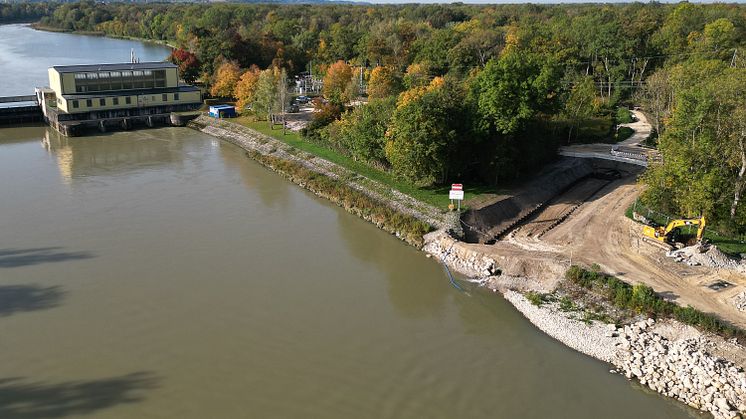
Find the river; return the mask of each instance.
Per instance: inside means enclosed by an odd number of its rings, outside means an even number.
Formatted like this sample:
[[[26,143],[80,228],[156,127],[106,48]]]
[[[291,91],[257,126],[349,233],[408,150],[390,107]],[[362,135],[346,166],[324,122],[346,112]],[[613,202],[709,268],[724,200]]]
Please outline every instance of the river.
[[[608,366],[570,350],[539,332],[499,296],[472,287],[463,293],[450,285],[441,265],[386,233],[303,190],[248,159],[239,148],[186,128],[164,128],[67,139],[44,127],[0,128],[0,391],[0,418],[52,418],[88,416],[100,418],[518,418],[679,418],[695,413],[608,372]],[[164,58],[166,48],[132,41],[34,31],[22,25],[0,26],[0,75],[4,81],[0,95],[31,93],[52,64],[127,61],[131,47],[145,60]]]

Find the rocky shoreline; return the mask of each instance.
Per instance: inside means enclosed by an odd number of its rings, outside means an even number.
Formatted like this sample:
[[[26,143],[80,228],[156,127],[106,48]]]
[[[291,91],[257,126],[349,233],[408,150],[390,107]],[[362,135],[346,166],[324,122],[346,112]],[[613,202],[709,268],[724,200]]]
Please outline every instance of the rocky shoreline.
[[[561,310],[557,302],[547,302],[538,306],[529,301],[523,293],[538,284],[526,278],[502,277],[495,261],[466,246],[459,246],[460,242],[443,231],[426,234],[423,250],[447,264],[451,268],[484,284],[494,291],[498,291],[536,327],[571,348],[610,364],[613,372],[637,381],[662,395],[674,398],[694,408],[711,414],[717,418],[746,418],[746,374],[742,368],[744,357],[731,356],[736,362],[717,355],[746,354],[743,347],[718,337],[704,334],[691,327],[672,320],[656,322],[652,319],[644,319],[622,327],[597,321],[582,321],[572,314]],[[729,345],[730,351],[722,350]]]
[[[555,301],[536,306],[525,297],[524,292],[534,290],[544,291],[539,283],[528,278],[503,276],[496,261],[467,246],[446,232],[458,228],[458,217],[439,214],[436,209],[413,200],[405,195],[394,193],[381,185],[372,185],[369,179],[360,177],[332,163],[297,151],[277,140],[233,123],[213,120],[202,116],[188,126],[262,156],[295,163],[354,188],[402,213],[436,226],[440,230],[424,235],[422,250],[454,270],[476,280],[494,291],[498,291],[536,327],[571,348],[614,366],[611,371],[636,380],[663,395],[674,398],[694,408],[711,413],[716,418],[746,417],[746,374],[741,366],[746,360],[746,355],[733,361],[714,355],[725,343],[717,337],[707,336],[690,327],[674,321],[656,322],[651,319],[645,319],[622,327],[597,321],[583,321],[560,309]],[[344,208],[413,244],[396,231],[351,208]],[[278,172],[268,161],[256,157],[260,163]],[[732,343],[737,353],[746,353],[742,347]],[[322,195],[325,198],[334,201],[334,197]]]

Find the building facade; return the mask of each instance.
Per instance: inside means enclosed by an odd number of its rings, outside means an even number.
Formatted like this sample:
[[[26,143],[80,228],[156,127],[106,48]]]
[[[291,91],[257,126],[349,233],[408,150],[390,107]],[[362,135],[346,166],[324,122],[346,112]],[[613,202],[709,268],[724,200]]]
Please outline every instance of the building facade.
[[[49,89],[53,94],[46,93],[42,108],[49,123],[65,135],[76,135],[72,132],[87,127],[96,127],[103,131],[108,127],[120,126],[125,129],[141,123],[152,127],[154,124],[169,123],[171,113],[196,110],[201,106],[201,91],[196,87],[179,83],[178,66],[164,62],[103,64],[62,66],[49,67]]]

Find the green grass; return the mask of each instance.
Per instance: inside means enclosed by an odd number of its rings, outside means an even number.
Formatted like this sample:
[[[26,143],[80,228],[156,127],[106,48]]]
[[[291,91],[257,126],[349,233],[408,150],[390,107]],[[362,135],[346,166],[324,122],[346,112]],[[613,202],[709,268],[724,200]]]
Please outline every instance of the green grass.
[[[366,164],[354,160],[336,151],[308,141],[303,140],[299,133],[288,131],[284,135],[281,128],[271,129],[267,121],[255,121],[250,117],[243,116],[230,121],[238,123],[272,137],[300,150],[332,162],[349,170],[362,175],[421,201],[432,205],[440,209],[447,209],[449,202],[448,195],[449,185],[434,187],[422,188],[396,178],[391,174],[374,168]],[[482,194],[494,192],[494,188],[483,186],[470,187],[466,184],[465,201]]]
[[[704,238],[718,247],[718,249],[725,253],[736,256],[746,252],[746,242],[740,239],[731,237],[722,236],[711,230],[705,229]]]

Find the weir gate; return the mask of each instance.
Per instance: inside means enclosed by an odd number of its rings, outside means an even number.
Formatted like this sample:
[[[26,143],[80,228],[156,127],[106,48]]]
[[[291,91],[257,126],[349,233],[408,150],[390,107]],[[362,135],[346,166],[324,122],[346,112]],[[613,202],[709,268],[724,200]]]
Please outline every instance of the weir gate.
[[[12,96],[0,97],[0,125],[6,125],[21,124],[33,122],[44,122],[43,115],[37,95],[20,95],[18,96]]]

